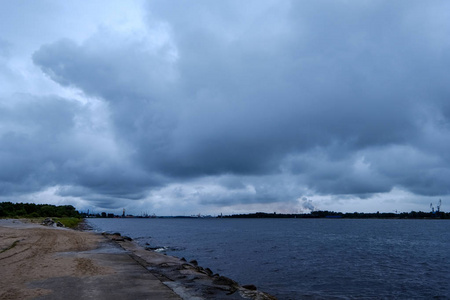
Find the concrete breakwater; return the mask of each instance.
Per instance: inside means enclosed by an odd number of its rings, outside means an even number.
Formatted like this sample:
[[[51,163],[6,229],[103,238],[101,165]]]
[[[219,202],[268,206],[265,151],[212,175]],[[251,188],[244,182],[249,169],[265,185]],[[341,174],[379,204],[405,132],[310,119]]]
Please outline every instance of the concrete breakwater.
[[[229,278],[215,274],[208,268],[203,268],[194,260],[188,262],[183,258],[179,258],[162,254],[154,251],[149,251],[133,242],[130,237],[121,236],[120,233],[110,234],[103,233],[104,236],[120,245],[136,262],[143,266],[184,299],[247,299],[270,300],[276,299],[275,297],[259,290],[253,285],[247,285],[241,286],[235,281]]]

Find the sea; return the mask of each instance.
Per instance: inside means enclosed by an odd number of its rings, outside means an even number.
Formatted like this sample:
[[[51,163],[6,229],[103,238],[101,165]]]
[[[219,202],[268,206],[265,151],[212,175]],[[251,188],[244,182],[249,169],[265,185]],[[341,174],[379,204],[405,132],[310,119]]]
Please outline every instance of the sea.
[[[120,219],[92,218],[87,221],[96,231],[115,232],[131,237],[141,245],[172,256],[183,257],[188,261],[196,259],[201,266],[243,284],[252,284],[280,299],[450,299],[450,220],[349,219],[238,219],[216,218],[128,218]]]

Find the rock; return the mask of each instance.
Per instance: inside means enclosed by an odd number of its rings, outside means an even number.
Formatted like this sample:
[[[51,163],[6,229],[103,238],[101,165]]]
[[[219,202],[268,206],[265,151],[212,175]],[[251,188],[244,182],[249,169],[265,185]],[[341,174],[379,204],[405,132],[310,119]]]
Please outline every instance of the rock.
[[[55,222],[52,218],[46,218],[41,224],[45,226],[60,227],[64,227],[64,225],[63,224],[59,222]]]
[[[198,262],[195,260],[191,260],[189,263],[193,264],[194,266],[198,266]]]
[[[180,260],[186,262],[186,260],[183,256]]]
[[[196,270],[196,268],[190,264],[185,263],[181,265],[180,268],[180,269],[191,270]]]
[[[41,224],[45,226],[49,226],[53,225],[54,221],[50,218],[46,218]]]
[[[237,286],[238,285],[237,282],[236,282],[229,278],[224,276],[220,276],[215,279],[214,279],[213,283],[219,285]]]
[[[208,268],[204,269],[204,270],[206,273],[207,274],[210,276],[214,275],[213,274],[212,270]]]
[[[241,287],[249,290],[253,290],[253,291],[257,290],[257,287],[254,285],[244,285]]]
[[[196,268],[198,272],[202,273],[210,277],[211,277],[213,276],[213,272],[208,268],[196,267],[198,268]]]

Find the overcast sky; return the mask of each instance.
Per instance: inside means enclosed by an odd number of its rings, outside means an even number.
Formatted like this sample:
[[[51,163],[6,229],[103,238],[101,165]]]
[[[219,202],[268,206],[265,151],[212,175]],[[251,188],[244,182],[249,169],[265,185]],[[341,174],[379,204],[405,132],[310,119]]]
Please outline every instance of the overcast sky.
[[[70,204],[81,210],[118,212],[172,215],[247,213],[256,211],[296,213],[314,209],[353,212],[429,211],[431,202],[443,201],[442,209],[448,211],[450,188],[450,1],[317,0],[313,1],[262,0],[248,1],[49,1],[0,0],[0,201]]]

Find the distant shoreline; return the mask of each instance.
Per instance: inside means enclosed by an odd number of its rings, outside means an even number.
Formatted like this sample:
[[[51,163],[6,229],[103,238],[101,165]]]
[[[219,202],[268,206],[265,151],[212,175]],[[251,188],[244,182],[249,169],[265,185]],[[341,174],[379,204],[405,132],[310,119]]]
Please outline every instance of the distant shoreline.
[[[306,219],[329,218],[356,219],[450,219],[450,213],[446,212],[420,212],[422,211],[417,212],[413,211],[408,213],[405,212],[401,213],[360,213],[356,212],[352,213],[345,213],[329,211],[314,211],[308,214],[294,214],[272,213],[268,213],[260,212],[248,214],[239,214],[227,216],[222,216],[222,218],[302,218]]]
[[[415,212],[416,211],[399,213],[345,213],[329,211],[314,211],[307,214],[301,214],[271,213],[260,212],[244,214],[237,214],[213,216],[208,215],[206,216],[198,215],[200,216],[136,216],[132,215],[122,216],[110,214],[104,216],[96,215],[85,216],[85,218],[143,218],[147,219],[162,218],[199,219],[218,219],[243,218],[266,219],[286,219],[290,218],[295,219],[318,219],[322,218],[327,219],[428,219],[432,220],[445,219],[450,219],[450,212],[421,212],[423,211]]]

